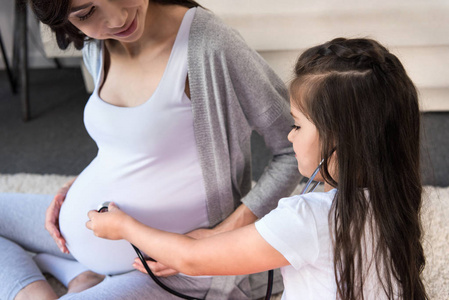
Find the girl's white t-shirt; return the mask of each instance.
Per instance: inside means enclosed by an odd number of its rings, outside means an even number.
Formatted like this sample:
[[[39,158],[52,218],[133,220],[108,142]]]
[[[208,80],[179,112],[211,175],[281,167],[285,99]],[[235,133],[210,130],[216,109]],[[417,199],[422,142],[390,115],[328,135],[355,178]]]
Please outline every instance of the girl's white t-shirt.
[[[98,238],[84,226],[88,220],[87,213],[105,201],[114,201],[122,210],[143,223],[156,228],[172,232],[183,233],[209,225],[206,204],[206,194],[194,135],[191,102],[185,94],[185,85],[187,73],[187,54],[190,26],[195,14],[195,8],[191,8],[185,15],[177,35],[166,69],[156,90],[146,102],[136,107],[117,107],[102,100],[99,95],[103,74],[99,74],[95,89],[85,108],[84,119],[87,131],[95,141],[99,149],[96,157],[78,177],[70,189],[60,213],[60,229],[73,256],[81,263],[93,271],[104,274],[117,274],[133,270],[132,264],[136,255],[130,244],[123,240],[115,241]]]
[[[329,223],[329,214],[337,189],[322,193],[312,193],[285,198],[280,200],[277,208],[255,223],[256,229],[263,238],[289,261],[290,265],[281,268],[284,285],[282,300],[291,300],[298,299],[311,300],[336,299],[337,287],[334,273],[332,239]],[[372,243],[365,243],[364,249],[366,266],[371,265],[365,272],[367,276],[364,287],[364,293],[365,299],[386,299],[373,264],[371,264],[373,258]],[[370,241],[372,235],[367,233],[365,241]]]

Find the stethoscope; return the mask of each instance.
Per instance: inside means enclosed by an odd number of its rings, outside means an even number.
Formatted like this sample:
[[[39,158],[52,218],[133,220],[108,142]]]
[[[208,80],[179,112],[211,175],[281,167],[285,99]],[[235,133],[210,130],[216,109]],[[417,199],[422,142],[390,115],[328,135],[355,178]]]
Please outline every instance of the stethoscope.
[[[161,288],[174,295],[178,297],[183,299],[194,300],[205,300],[203,299],[197,298],[186,295],[176,291],[167,286],[158,279],[151,270],[148,265],[143,255],[139,249],[135,245],[131,244],[144,267],[147,272],[154,282],[160,286]],[[312,192],[316,189],[320,182],[314,182],[314,180],[319,171],[324,160],[323,159],[308,180],[305,186],[302,190],[300,194],[301,195]],[[268,279],[266,295],[264,299],[268,300],[271,298],[273,282],[273,270],[268,270]],[[98,207],[97,212],[108,212],[108,207],[110,202],[104,202]],[[154,261],[153,259],[149,258],[149,259]]]

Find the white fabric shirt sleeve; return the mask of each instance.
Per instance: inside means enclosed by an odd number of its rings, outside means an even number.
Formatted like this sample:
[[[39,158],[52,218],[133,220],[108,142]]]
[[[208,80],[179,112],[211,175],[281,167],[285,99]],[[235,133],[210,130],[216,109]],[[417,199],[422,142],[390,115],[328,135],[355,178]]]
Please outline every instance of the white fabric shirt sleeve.
[[[288,198],[284,198],[280,200],[277,208],[255,223],[257,231],[265,240],[285,257],[294,268],[298,270],[304,265],[314,263],[318,256],[319,252],[319,245],[316,222],[313,210],[307,202],[302,196],[295,196]]]

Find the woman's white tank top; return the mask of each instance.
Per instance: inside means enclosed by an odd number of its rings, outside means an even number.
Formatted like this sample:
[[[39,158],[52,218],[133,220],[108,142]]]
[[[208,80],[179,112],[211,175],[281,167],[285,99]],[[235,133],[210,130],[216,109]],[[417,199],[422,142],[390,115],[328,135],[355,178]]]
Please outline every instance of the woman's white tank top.
[[[111,241],[95,237],[85,226],[88,211],[94,209],[104,201],[114,201],[124,211],[138,220],[150,226],[172,232],[185,233],[197,228],[208,226],[205,189],[197,152],[193,127],[193,118],[190,99],[185,95],[185,85],[187,73],[187,51],[190,26],[195,13],[194,7],[186,13],[175,40],[166,69],[155,92],[145,103],[135,107],[118,107],[103,101],[99,96],[99,88],[104,74],[99,75],[95,89],[85,108],[84,117],[86,129],[97,144],[99,150],[97,156],[79,176],[69,191],[60,213],[60,229],[73,256],[81,263],[93,271],[105,274],[116,274],[132,270],[132,264],[136,254],[127,241]]]

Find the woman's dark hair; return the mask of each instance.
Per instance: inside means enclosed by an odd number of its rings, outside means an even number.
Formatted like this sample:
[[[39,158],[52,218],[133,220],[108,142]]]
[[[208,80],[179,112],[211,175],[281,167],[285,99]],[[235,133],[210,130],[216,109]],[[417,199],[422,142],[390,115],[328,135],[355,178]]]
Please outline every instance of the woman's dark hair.
[[[89,39],[88,37],[68,21],[68,17],[72,0],[56,0],[52,1],[48,0],[29,0],[31,7],[39,21],[49,26],[55,34],[57,43],[60,49],[64,50],[73,42],[75,48],[79,50],[83,48],[84,42]],[[167,5],[179,5],[190,8],[200,6],[196,1],[192,0],[148,0],[157,3]]]
[[[422,199],[422,189],[419,164],[420,116],[417,92],[399,60],[384,47],[374,40],[338,38],[305,51],[299,58],[295,68],[295,77],[291,84],[292,105],[301,110],[316,125],[320,138],[323,162],[321,173],[326,182],[338,189],[329,216],[330,224],[334,239],[334,270],[340,299],[364,299],[363,291],[366,273],[371,264],[367,259],[367,244],[372,246],[373,267],[385,293],[390,299],[399,297],[405,299],[429,299],[420,276],[426,263],[421,243],[422,233],[420,214]],[[335,179],[330,175],[329,168],[335,168]]]

